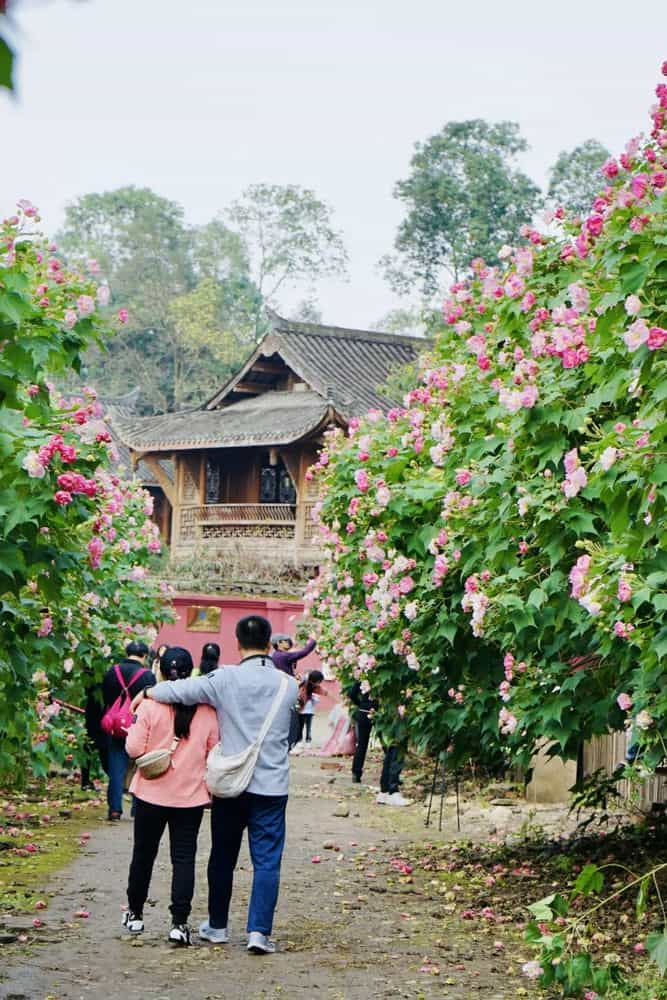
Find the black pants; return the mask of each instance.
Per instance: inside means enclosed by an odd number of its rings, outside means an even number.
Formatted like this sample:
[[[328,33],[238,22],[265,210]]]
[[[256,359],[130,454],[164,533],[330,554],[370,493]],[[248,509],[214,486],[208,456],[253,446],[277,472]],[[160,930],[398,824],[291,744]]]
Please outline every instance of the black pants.
[[[396,746],[385,747],[383,765],[380,783],[381,792],[392,794],[399,791],[400,787],[400,775],[403,767],[404,757],[402,750]]]
[[[129,909],[138,916],[142,915],[147,897],[154,863],[165,827],[169,826],[170,850],[172,866],[171,913],[175,925],[186,923],[190,913],[195,881],[195,859],[198,834],[204,810],[203,806],[181,808],[156,805],[137,798],[134,826],[134,844],[127,892]]]
[[[290,751],[299,741],[301,737],[300,716],[296,709],[292,709],[290,716],[290,725],[288,741]]]
[[[356,722],[356,731],[357,743],[352,763],[352,774],[360,780],[362,775],[366,757],[373,723],[368,714],[359,712]]]
[[[298,714],[299,724],[299,740],[303,739],[304,729],[305,727],[306,741],[310,742],[312,738],[312,730],[313,714]]]

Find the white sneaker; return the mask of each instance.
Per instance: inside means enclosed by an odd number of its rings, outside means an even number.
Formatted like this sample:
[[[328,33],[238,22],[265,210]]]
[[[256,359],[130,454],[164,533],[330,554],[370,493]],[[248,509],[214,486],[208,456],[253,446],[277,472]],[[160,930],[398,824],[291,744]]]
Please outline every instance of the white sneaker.
[[[387,795],[385,803],[389,805],[402,807],[412,805],[412,800],[408,799],[401,795],[398,791]]]
[[[259,932],[249,932],[248,939],[247,950],[254,954],[273,954],[275,951],[275,944],[265,935]]]
[[[199,937],[212,943],[217,944],[229,943],[229,933],[228,928],[212,928],[207,920],[200,924],[199,931]]]
[[[376,797],[376,804],[388,804],[389,798],[389,794],[384,792],[379,792]]]
[[[142,918],[136,915],[129,909],[123,912],[121,925],[132,935],[141,934],[144,930],[144,923]]]
[[[169,941],[178,945],[185,946],[189,946],[191,943],[191,932],[189,927],[186,923],[182,925],[174,925],[169,934]]]

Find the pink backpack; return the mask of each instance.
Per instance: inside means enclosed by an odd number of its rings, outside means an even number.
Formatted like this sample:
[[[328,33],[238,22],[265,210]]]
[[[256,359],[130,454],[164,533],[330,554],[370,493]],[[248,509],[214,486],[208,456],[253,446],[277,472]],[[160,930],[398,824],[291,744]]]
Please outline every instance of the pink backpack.
[[[101,727],[106,734],[118,739],[125,739],[129,728],[133,722],[133,715],[131,711],[131,698],[129,689],[146,670],[142,667],[138,669],[126,686],[119,666],[115,664],[114,668],[118,682],[122,689],[120,694],[104,714],[101,720]]]

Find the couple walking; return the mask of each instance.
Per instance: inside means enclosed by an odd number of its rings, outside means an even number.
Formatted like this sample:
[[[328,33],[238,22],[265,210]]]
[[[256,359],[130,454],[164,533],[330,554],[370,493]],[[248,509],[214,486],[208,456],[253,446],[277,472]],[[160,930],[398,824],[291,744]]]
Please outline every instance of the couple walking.
[[[248,951],[261,955],[275,951],[270,937],[278,896],[288,794],[288,740],[291,712],[298,694],[297,681],[277,670],[270,656],[271,625],[265,618],[253,615],[241,619],[235,628],[240,664],[192,678],[192,658],[187,653],[168,665],[180,678],[145,688],[132,700],[136,718],[127,735],[126,751],[135,758],[155,749],[171,750],[171,764],[160,777],[146,778],[139,767],[130,788],[136,799],[134,845],[128,884],[128,908],[122,920],[129,933],[140,933],[144,930],[143,913],[154,863],[165,826],[169,828],[172,869],[172,929],[168,939],[177,944],[190,944],[189,918],[193,894],[196,845],[204,808],[211,800],[205,781],[206,758],[218,740],[225,758],[242,752],[255,742],[274,706],[276,710],[260,747],[256,765],[247,788],[236,798],[213,798],[211,804],[211,851],[208,866],[208,919],[199,926],[199,938],[221,945],[229,940],[229,914],[234,872],[244,832],[247,828],[254,874],[247,921]]]

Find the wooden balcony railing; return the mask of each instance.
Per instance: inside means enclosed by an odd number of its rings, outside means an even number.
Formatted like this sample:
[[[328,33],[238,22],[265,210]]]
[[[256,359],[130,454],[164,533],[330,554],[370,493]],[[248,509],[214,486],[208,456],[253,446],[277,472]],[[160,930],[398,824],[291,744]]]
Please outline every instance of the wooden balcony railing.
[[[179,542],[183,545],[192,545],[201,540],[242,537],[294,539],[295,535],[296,521],[296,506],[288,504],[258,504],[240,503],[238,504],[225,504],[191,505],[182,507],[180,511]]]

